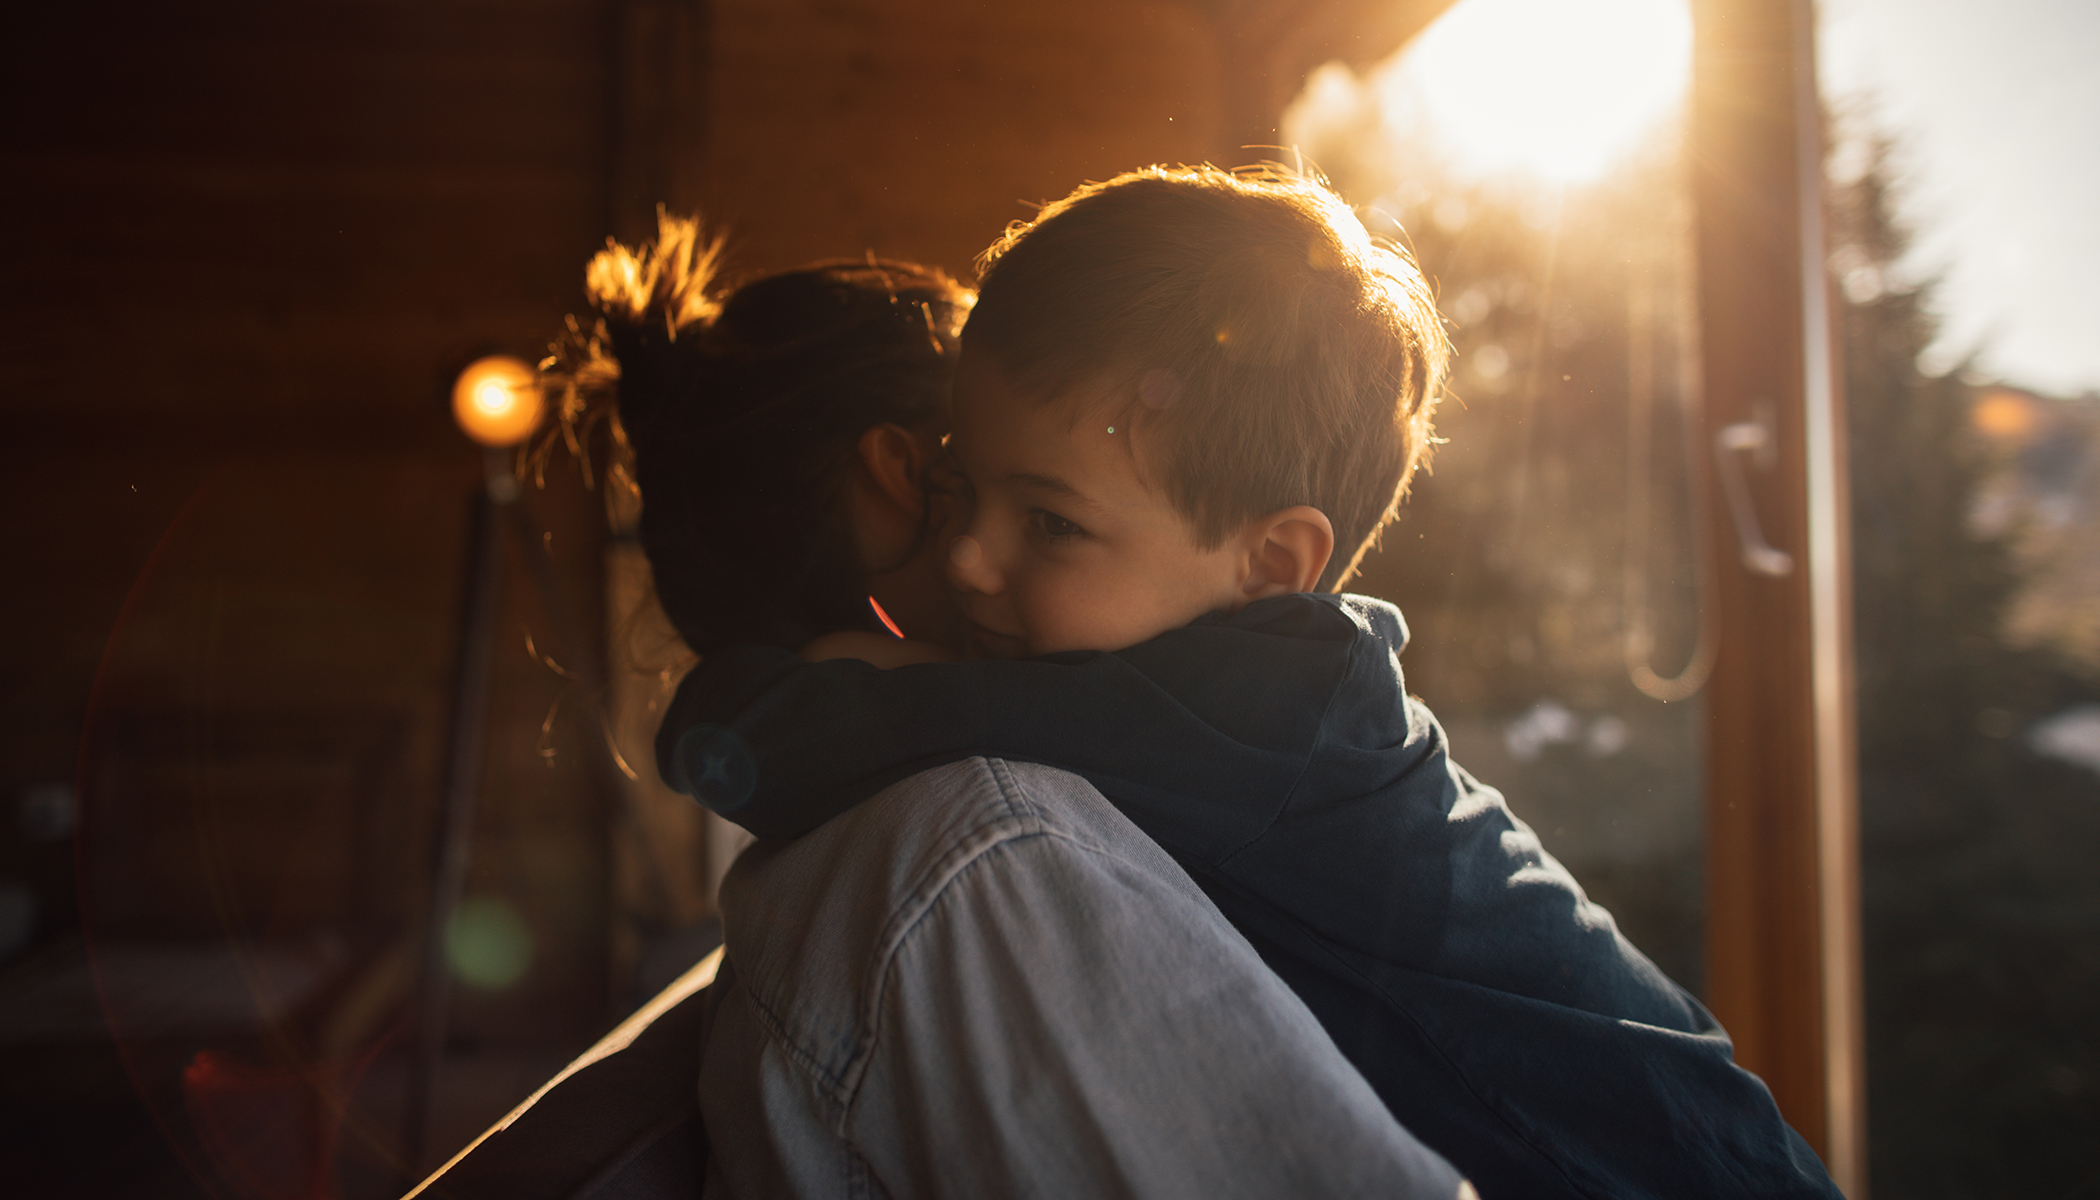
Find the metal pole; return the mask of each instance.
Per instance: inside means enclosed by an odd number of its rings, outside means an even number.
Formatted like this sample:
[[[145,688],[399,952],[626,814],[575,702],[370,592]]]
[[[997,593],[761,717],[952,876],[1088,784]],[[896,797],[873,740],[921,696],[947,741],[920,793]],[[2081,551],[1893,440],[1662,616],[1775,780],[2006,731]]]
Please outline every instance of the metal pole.
[[[499,511],[517,499],[518,483],[508,470],[503,451],[488,452],[484,484],[472,496],[448,748],[433,881],[421,964],[416,1053],[411,1062],[404,1108],[404,1159],[411,1183],[421,1175],[427,1142],[431,1092],[442,1060],[447,1031],[450,975],[446,936],[461,899],[470,858],[475,809],[480,789],[494,644],[503,591]]]

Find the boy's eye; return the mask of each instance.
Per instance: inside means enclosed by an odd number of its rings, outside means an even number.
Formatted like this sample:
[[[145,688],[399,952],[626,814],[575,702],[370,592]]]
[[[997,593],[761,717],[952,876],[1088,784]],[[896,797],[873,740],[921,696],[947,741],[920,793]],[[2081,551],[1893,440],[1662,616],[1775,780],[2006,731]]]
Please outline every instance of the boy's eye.
[[[1031,523],[1040,534],[1052,540],[1066,540],[1084,535],[1085,531],[1081,526],[1055,513],[1041,509],[1031,509],[1030,514]]]

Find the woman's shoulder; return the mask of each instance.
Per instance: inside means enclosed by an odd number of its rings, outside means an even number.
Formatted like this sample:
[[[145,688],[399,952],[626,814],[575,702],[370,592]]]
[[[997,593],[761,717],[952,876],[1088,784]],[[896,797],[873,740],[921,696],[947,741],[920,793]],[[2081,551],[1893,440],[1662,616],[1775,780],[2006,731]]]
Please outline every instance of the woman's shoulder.
[[[919,771],[793,841],[759,841],[739,860],[725,884],[726,900],[755,913],[791,905],[804,906],[850,895],[850,904],[879,908],[926,902],[976,861],[1013,842],[1038,839],[1052,842],[1051,854],[1115,857],[1153,868],[1172,868],[1171,860],[1084,777],[1053,766],[980,755]]]
[[[910,943],[931,936],[947,939],[1041,918],[1015,896],[1080,903],[1087,894],[1127,894],[1131,887],[1200,895],[1182,870],[1080,776],[1049,766],[978,756],[921,771],[793,841],[758,840],[743,852],[723,882],[726,950],[743,988],[776,1018],[782,1037],[818,1058],[851,1052],[856,1039],[837,1037],[840,1027],[862,1020],[870,1004],[886,993]],[[844,1059],[820,1063],[822,1071],[843,1073],[852,1065]],[[1026,937],[1026,929],[1014,927],[999,937]]]

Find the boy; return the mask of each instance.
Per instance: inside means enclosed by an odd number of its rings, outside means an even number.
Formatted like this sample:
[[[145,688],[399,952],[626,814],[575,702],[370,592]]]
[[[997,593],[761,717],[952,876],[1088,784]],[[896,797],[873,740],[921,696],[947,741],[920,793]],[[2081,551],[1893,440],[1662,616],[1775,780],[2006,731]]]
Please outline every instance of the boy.
[[[1435,718],[1407,695],[1397,660],[1407,635],[1397,610],[1372,599],[1333,595],[1393,510],[1426,446],[1447,350],[1427,286],[1405,257],[1375,244],[1331,191],[1286,173],[1151,169],[1082,189],[995,245],[962,346],[951,447],[977,498],[950,565],[977,662],[880,669],[853,661],[813,663],[761,648],[713,655],[683,682],[657,742],[665,778],[763,837],[795,837],[904,776],[981,753],[1042,762],[1081,774],[1169,852],[1302,999],[1403,1125],[1462,1170],[1486,1196],[1835,1196],[1828,1178],[1704,1010],[1633,948],[1492,791],[1450,762]]]

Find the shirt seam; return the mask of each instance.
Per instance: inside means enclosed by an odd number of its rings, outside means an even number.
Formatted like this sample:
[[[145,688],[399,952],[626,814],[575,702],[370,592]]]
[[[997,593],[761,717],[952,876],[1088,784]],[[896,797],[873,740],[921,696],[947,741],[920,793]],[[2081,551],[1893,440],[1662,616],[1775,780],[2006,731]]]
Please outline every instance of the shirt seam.
[[[1368,633],[1352,610],[1338,604],[1333,608],[1353,629],[1344,668],[1323,705],[1313,741],[1300,768],[1283,797],[1262,827],[1215,861],[1221,869],[1241,853],[1272,831],[1290,809],[1328,741],[1335,707],[1359,673],[1361,643]]]
[[[1040,819],[1028,806],[1015,804],[1018,789],[1002,761],[978,755],[989,769],[1005,812],[988,813],[931,860],[899,897],[876,940],[873,996],[880,997],[899,944],[912,926],[969,864],[1003,843],[1038,834],[1025,823]],[[749,987],[741,990],[762,1027],[784,1055],[809,1076],[821,1092],[844,1113],[857,1093],[875,1038],[871,1000],[855,999],[856,1029],[852,1050],[838,1067],[804,1047],[770,1006]],[[843,1120],[833,1133],[843,1134]]]
[[[861,1032],[847,1066],[841,1073],[836,1101],[841,1105],[837,1135],[845,1139],[875,1049],[887,1030],[888,986],[905,948],[957,882],[994,853],[1029,841],[1054,839],[1091,855],[1126,861],[1111,848],[1044,821],[1005,759],[986,756],[982,758],[1010,813],[981,827],[985,830],[999,830],[995,836],[972,840],[971,852],[943,854],[941,861],[954,867],[940,874],[937,886],[914,889],[910,903],[901,905],[886,926],[866,996],[862,999]]]
[[[856,1033],[852,1051],[836,1073],[818,1070],[839,1110],[837,1134],[843,1138],[882,1029],[883,998],[901,947],[929,911],[970,866],[1002,844],[1039,835],[1045,830],[1038,812],[1020,800],[1019,789],[1003,760],[977,755],[997,791],[1002,811],[988,816],[932,858],[894,904],[878,935],[867,994],[856,999]]]

